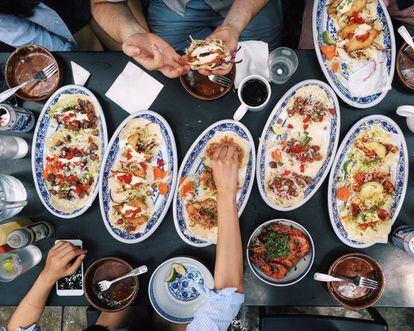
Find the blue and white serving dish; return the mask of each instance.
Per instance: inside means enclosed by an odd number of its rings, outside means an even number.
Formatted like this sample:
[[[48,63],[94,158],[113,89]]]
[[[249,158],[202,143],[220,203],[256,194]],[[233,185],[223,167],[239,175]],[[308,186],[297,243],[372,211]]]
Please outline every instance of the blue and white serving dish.
[[[195,175],[200,175],[203,169],[204,165],[202,158],[206,148],[213,137],[217,134],[221,134],[230,133],[238,135],[249,147],[247,159],[247,164],[242,170],[242,174],[240,177],[244,179],[242,183],[239,183],[240,188],[237,195],[237,200],[238,216],[242,214],[250,195],[254,179],[255,163],[255,148],[253,139],[248,129],[242,124],[233,120],[223,120],[215,123],[210,126],[203,132],[198,137],[189,149],[183,160],[179,171],[178,178],[181,178]],[[175,227],[181,239],[192,246],[203,247],[216,243],[216,239],[210,241],[197,237],[189,228],[186,217],[185,204],[183,200],[179,195],[179,183],[177,183],[177,187],[175,191],[173,206],[173,212]]]
[[[378,125],[387,132],[392,134],[392,144],[399,147],[399,155],[398,160],[391,169],[391,175],[395,188],[393,201],[389,211],[392,216],[392,223],[394,223],[397,217],[404,200],[407,187],[408,175],[409,171],[408,164],[408,152],[404,136],[398,125],[391,118],[381,115],[372,115],[363,118],[352,127],[344,138],[339,148],[330,174],[328,188],[328,207],[330,219],[334,232],[343,243],[354,248],[366,248],[372,246],[372,244],[361,243],[350,238],[341,221],[339,211],[339,206],[341,202],[337,199],[336,194],[338,187],[336,178],[340,176],[349,151],[360,132],[369,128],[374,125]]]
[[[312,24],[313,32],[313,38],[315,49],[319,63],[326,78],[331,86],[342,100],[353,107],[360,108],[367,108],[372,107],[381,102],[388,92],[390,88],[394,74],[396,53],[395,39],[392,22],[388,13],[387,9],[382,0],[378,0],[377,9],[377,17],[382,28],[383,34],[386,68],[388,74],[387,81],[384,85],[383,91],[379,93],[357,97],[352,96],[347,86],[341,80],[348,82],[349,74],[349,70],[345,65],[341,65],[339,71],[341,74],[341,79],[338,78],[337,74],[325,65],[326,57],[321,51],[321,46],[325,45],[323,41],[323,35],[324,31],[328,31],[330,36],[335,36],[339,29],[337,25],[327,12],[327,9],[331,1],[329,0],[314,0]]]
[[[306,203],[316,192],[328,174],[335,156],[339,139],[340,127],[340,109],[337,97],[329,85],[319,80],[305,80],[295,85],[284,94],[274,108],[269,117],[262,132],[258,149],[256,172],[256,178],[260,194],[267,205],[274,209],[281,211],[287,211],[296,209]],[[286,140],[286,133],[282,135],[276,135],[272,129],[272,125],[278,123],[283,123],[281,127],[286,126],[286,121],[288,117],[287,113],[289,100],[294,97],[298,89],[309,86],[316,86],[321,88],[328,96],[332,103],[335,110],[335,114],[331,116],[329,121],[325,130],[318,132],[327,147],[327,155],[316,175],[312,179],[312,183],[308,185],[304,192],[304,199],[293,205],[288,207],[284,207],[276,204],[269,200],[265,192],[266,182],[266,176],[269,169],[269,162],[267,150],[272,141]]]
[[[121,242],[131,244],[137,243],[146,239],[158,228],[166,214],[173,198],[173,191],[176,185],[177,171],[178,166],[176,145],[173,133],[169,125],[164,118],[157,113],[149,110],[134,113],[127,117],[119,126],[110,140],[107,151],[104,158],[100,176],[99,191],[99,198],[102,217],[105,226],[109,233],[116,239]],[[119,142],[119,135],[122,130],[131,120],[140,118],[148,120],[159,125],[162,137],[162,144],[158,152],[157,157],[163,160],[167,166],[166,170],[170,175],[166,183],[170,189],[166,195],[160,195],[156,189],[151,196],[154,206],[154,214],[147,222],[143,231],[134,234],[126,232],[113,226],[110,221],[109,217],[111,197],[108,182],[111,172],[112,167],[120,155]]]
[[[185,257],[175,257],[164,262],[154,271],[150,279],[148,287],[148,292],[150,301],[154,309],[160,316],[173,323],[190,323],[193,319],[195,313],[204,303],[206,299],[194,287],[195,283],[204,285],[210,289],[214,287],[214,280],[212,275],[208,269],[201,263],[193,258]],[[177,277],[171,282],[166,282],[165,280],[171,269],[172,265],[177,263],[183,265],[186,270],[186,275],[177,274]]]
[[[98,193],[98,185],[99,179],[96,181],[89,201],[81,208],[69,213],[58,210],[51,204],[49,191],[47,190],[46,181],[42,176],[46,155],[46,142],[60,127],[52,121],[49,116],[49,111],[62,95],[66,94],[70,95],[77,94],[81,94],[87,96],[94,106],[95,110],[100,122],[99,132],[101,141],[101,154],[100,159],[103,159],[108,141],[106,122],[103,111],[99,102],[91,91],[84,87],[76,85],[66,85],[57,90],[46,102],[41,112],[35,128],[32,146],[32,170],[35,186],[40,199],[43,204],[49,212],[58,217],[67,219],[77,217],[81,215],[90,207]]]

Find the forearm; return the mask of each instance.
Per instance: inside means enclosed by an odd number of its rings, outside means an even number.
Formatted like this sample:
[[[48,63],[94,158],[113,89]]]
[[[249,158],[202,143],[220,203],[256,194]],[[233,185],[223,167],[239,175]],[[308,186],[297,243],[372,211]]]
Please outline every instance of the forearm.
[[[238,292],[243,292],[243,259],[241,238],[236,203],[236,196],[229,194],[222,195],[218,194],[217,200],[218,214],[218,233],[216,253],[215,274],[215,289],[221,289],[231,287],[236,287]]]
[[[244,30],[251,20],[268,2],[268,0],[253,0],[255,1],[247,0],[234,0],[232,5],[222,25],[228,25],[233,27],[237,30],[239,34]]]
[[[17,308],[9,322],[7,329],[10,331],[14,331],[18,327],[26,328],[38,323],[44,310],[45,305],[50,292],[55,283],[49,280],[41,273],[29,292],[27,294],[20,303]]]
[[[145,33],[149,31],[145,24],[140,24],[134,15],[126,2],[112,3],[106,2],[106,0],[91,0],[91,8],[93,17],[102,29],[113,39],[120,43],[124,42],[128,37],[135,33]]]

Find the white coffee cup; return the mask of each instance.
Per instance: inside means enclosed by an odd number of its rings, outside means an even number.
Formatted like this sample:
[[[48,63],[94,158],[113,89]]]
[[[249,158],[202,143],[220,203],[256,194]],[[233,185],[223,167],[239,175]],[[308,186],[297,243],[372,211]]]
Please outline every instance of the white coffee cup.
[[[239,85],[238,90],[238,97],[241,103],[241,104],[236,111],[233,117],[234,120],[239,121],[243,118],[247,111],[259,111],[266,107],[266,106],[270,99],[271,95],[271,88],[269,83],[265,77],[258,75],[249,75],[243,79]],[[245,83],[254,79],[256,79],[262,81],[266,86],[268,94],[266,99],[261,105],[257,106],[251,106],[247,104],[242,100],[242,96],[241,95],[243,87]]]
[[[396,111],[397,114],[403,117],[406,117],[406,123],[410,131],[414,133],[414,106],[408,105],[401,105],[403,106],[399,106]]]

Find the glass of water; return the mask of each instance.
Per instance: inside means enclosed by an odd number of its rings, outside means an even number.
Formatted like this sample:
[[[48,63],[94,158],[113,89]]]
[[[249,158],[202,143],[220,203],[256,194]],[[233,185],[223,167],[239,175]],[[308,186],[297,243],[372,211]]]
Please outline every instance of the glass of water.
[[[0,136],[0,160],[16,159],[23,158],[28,152],[28,144],[23,138],[10,136]]]
[[[271,81],[276,84],[282,84],[286,83],[289,79],[295,72],[298,66],[298,60],[297,56],[295,52],[289,48],[285,47],[279,47],[272,51],[269,57],[269,66]]]
[[[27,203],[27,192],[24,186],[21,181],[14,177],[9,175],[0,175],[0,222],[4,221],[14,216],[20,212]]]
[[[9,282],[13,280],[23,273],[27,271],[35,266],[40,262],[42,258],[42,254],[39,248],[33,245],[30,245],[24,248],[12,251],[13,252],[5,253],[0,255],[0,282]]]

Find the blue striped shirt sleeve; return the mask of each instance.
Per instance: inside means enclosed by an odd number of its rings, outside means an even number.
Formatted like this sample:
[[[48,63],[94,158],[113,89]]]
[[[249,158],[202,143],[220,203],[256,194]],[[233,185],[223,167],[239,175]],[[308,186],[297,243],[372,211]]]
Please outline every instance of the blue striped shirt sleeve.
[[[222,290],[216,291],[209,289],[203,285],[195,284],[194,286],[201,294],[206,296],[206,301],[195,314],[192,322],[187,326],[187,331],[226,331],[228,328],[231,322],[239,312],[241,305],[244,301],[244,294],[238,293],[236,292],[236,288],[227,288]]]
[[[20,328],[20,327],[14,330],[15,331],[40,331],[40,327],[36,326],[37,325],[33,325],[28,328]],[[0,331],[6,331],[8,330],[4,327],[1,327],[0,325]]]

